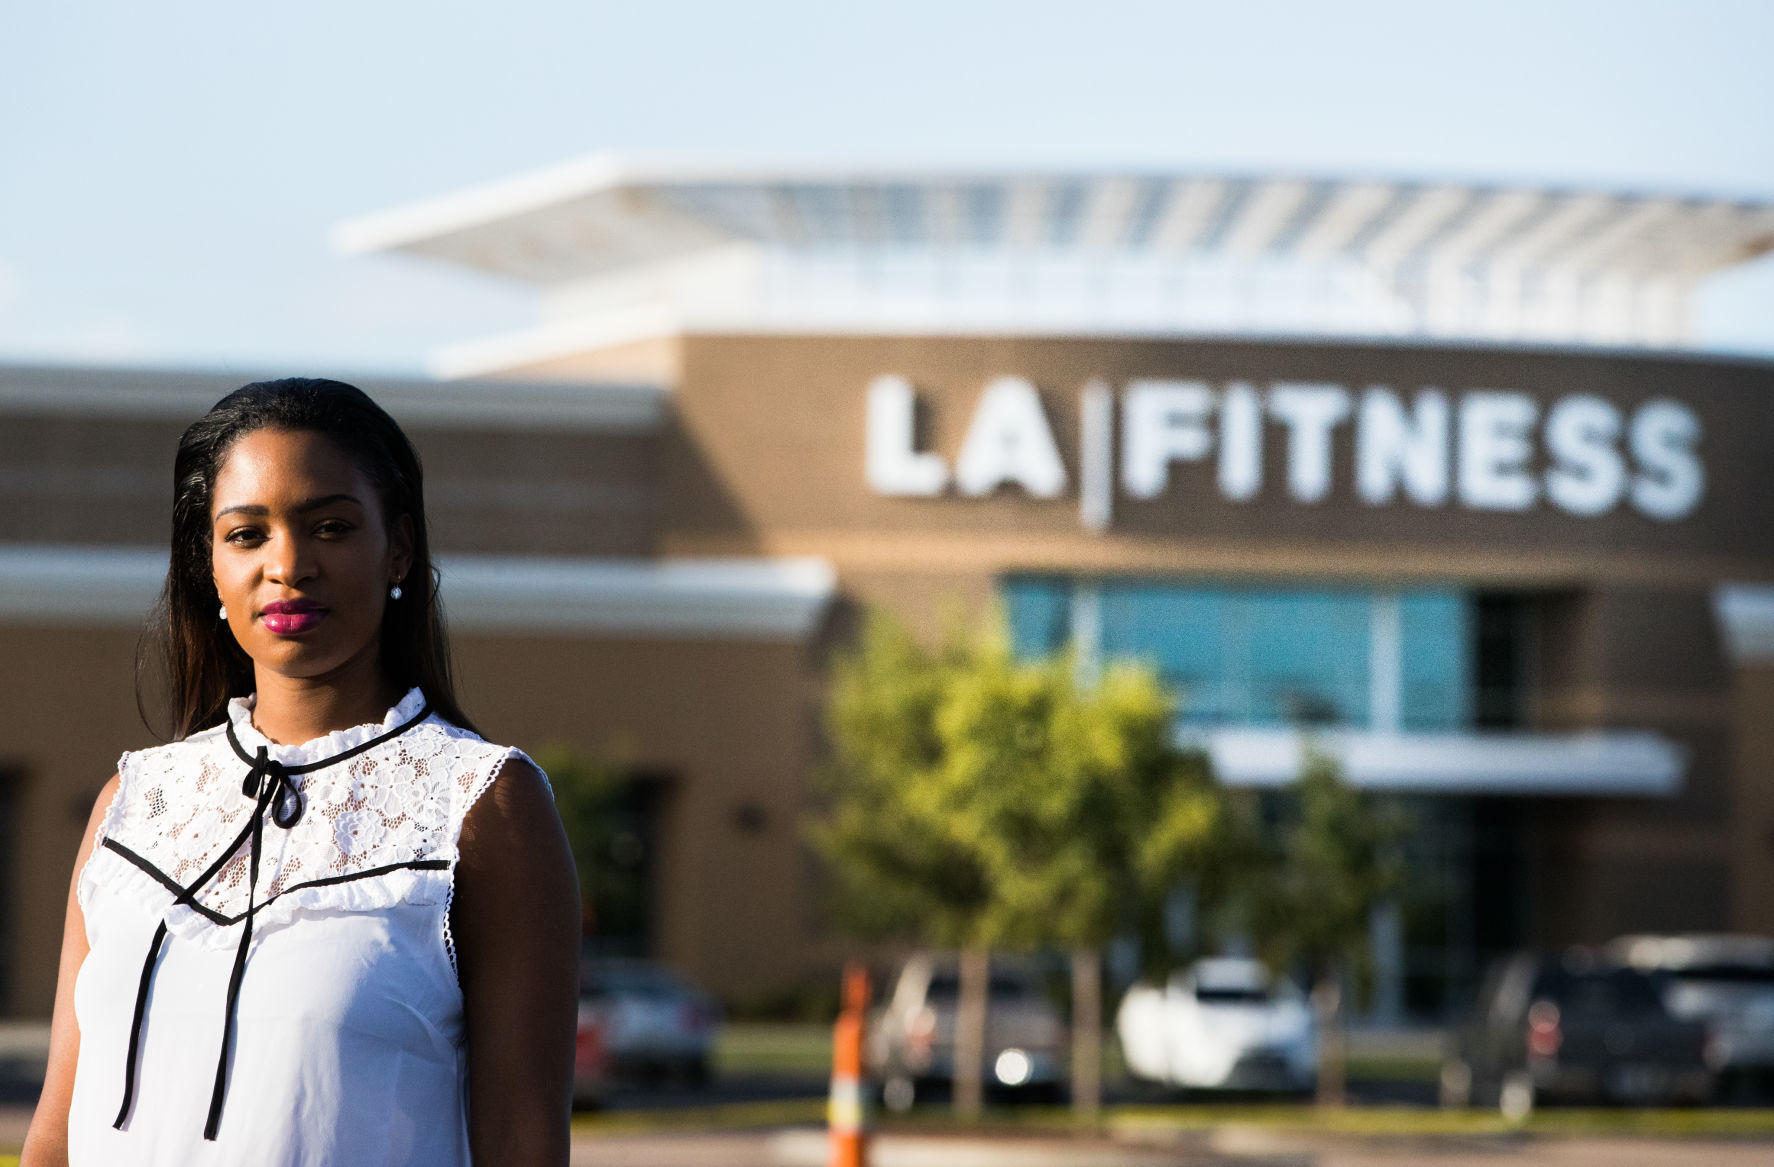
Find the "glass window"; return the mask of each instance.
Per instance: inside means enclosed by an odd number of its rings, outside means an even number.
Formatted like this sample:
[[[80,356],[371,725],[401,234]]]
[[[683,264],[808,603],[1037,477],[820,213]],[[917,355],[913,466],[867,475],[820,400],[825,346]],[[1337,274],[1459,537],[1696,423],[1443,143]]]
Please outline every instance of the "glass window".
[[[1373,659],[1380,593],[1340,588],[1267,588],[1109,579],[1093,585],[1100,594],[1098,641],[1104,657],[1147,660],[1179,697],[1181,720],[1188,725],[1371,725],[1375,706]],[[1404,730],[1418,732],[1457,730],[1471,725],[1471,600],[1454,590],[1415,590],[1397,594],[1395,633],[1381,637],[1379,644],[1396,643],[1402,659],[1382,675],[1401,686],[1395,700]],[[1075,582],[1055,577],[1016,577],[1005,582],[1004,593],[1016,651],[1032,657],[1062,650],[1072,637]]]
[[[1404,592],[1400,597],[1402,633],[1401,694],[1402,729],[1417,732],[1452,731],[1470,726],[1472,718],[1471,614],[1469,598],[1459,592]]]
[[[1051,655],[1065,650],[1071,636],[1071,585],[1069,581],[1045,577],[1012,577],[1003,587],[1003,598],[1011,633],[1013,650],[1020,656],[1032,658]]]

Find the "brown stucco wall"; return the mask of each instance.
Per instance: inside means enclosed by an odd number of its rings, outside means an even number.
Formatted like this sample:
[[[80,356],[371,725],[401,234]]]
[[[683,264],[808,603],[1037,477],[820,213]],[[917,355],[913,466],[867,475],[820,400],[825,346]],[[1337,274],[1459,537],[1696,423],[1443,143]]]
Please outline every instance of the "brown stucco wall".
[[[489,739],[533,749],[564,743],[605,755],[667,781],[659,875],[658,955],[685,969],[713,990],[740,996],[779,987],[799,976],[810,941],[811,890],[805,883],[801,821],[806,808],[808,763],[816,727],[810,653],[800,645],[742,641],[612,640],[568,637],[516,638],[460,635],[455,644],[466,708]],[[743,829],[737,812],[748,803],[765,811],[761,827]]]
[[[9,852],[1,857],[14,890],[6,910],[12,946],[6,955],[10,982],[6,1008],[17,1015],[47,1016],[52,1005],[66,898],[74,858],[98,790],[114,774],[120,753],[156,743],[137,716],[132,679],[135,632],[125,629],[35,628],[12,626],[0,629],[0,766],[18,775]]]

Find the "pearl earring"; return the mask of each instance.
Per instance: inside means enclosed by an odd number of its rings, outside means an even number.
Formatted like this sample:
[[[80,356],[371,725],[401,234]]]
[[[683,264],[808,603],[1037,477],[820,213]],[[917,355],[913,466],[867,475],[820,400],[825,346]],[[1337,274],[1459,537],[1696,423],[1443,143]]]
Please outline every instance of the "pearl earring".
[[[389,597],[393,600],[399,600],[402,596],[402,590],[398,584],[390,588]]]
[[[224,604],[218,608],[218,616],[219,620],[226,621],[228,617],[227,610]]]

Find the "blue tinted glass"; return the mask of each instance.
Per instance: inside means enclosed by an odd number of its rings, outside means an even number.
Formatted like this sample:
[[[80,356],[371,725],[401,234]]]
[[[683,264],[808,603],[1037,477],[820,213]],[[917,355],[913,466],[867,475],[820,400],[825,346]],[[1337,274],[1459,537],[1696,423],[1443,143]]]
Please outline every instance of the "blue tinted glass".
[[[1472,667],[1469,596],[1454,592],[1411,592],[1401,595],[1402,669],[1402,723],[1406,731],[1453,731],[1470,725]]]
[[[1328,591],[1246,592],[1243,598],[1247,613],[1246,650],[1249,672],[1249,722],[1259,724],[1366,724],[1369,716],[1369,649],[1372,601],[1366,594]]]
[[[1242,719],[1242,709],[1227,682],[1234,663],[1228,661],[1228,593],[1212,588],[1185,588],[1153,584],[1126,583],[1104,586],[1102,602],[1102,650],[1105,657],[1130,657],[1150,662],[1179,700],[1182,719],[1189,722],[1223,723]]]
[[[1102,582],[1100,644],[1104,657],[1134,658],[1150,663],[1179,698],[1181,720],[1198,725],[1280,725],[1304,723],[1363,727],[1372,724],[1371,662],[1377,594],[1368,591],[1177,585],[1149,581]],[[1402,729],[1419,732],[1457,730],[1471,724],[1470,597],[1457,591],[1413,591],[1398,595]],[[1071,634],[1073,581],[1050,577],[1016,577],[1005,581],[1004,594],[1016,652],[1033,657],[1065,650]]]
[[[1070,638],[1070,582],[1064,580],[1040,577],[1011,577],[1004,585],[1003,594],[1013,650],[1020,656],[1034,658],[1058,653],[1066,648]]]

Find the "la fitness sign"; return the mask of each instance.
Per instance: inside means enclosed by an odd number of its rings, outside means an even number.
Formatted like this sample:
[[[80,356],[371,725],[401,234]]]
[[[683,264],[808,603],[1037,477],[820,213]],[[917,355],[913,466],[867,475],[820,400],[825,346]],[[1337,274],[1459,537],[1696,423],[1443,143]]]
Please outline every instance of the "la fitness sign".
[[[1109,525],[1116,493],[1142,500],[1163,496],[1178,464],[1212,463],[1218,492],[1233,502],[1253,500],[1273,472],[1293,501],[1312,506],[1328,498],[1336,475],[1351,474],[1355,495],[1366,505],[1457,506],[1477,511],[1525,512],[1544,505],[1581,518],[1601,516],[1625,506],[1656,520],[1676,521],[1690,514],[1704,497],[1705,474],[1699,451],[1703,428],[1693,409],[1673,399],[1654,399],[1628,411],[1601,397],[1580,393],[1560,397],[1543,410],[1536,397],[1510,390],[1421,388],[1407,394],[1381,385],[1356,390],[1332,383],[1278,382],[1261,387],[1243,382],[1138,379],[1115,391],[1099,380],[1081,390],[1078,489],[1084,524],[1097,530]],[[1023,376],[999,376],[985,384],[952,465],[941,453],[916,448],[917,390],[909,378],[890,374],[877,377],[867,389],[866,478],[873,491],[885,496],[983,496],[1009,485],[1043,500],[1065,496],[1073,483],[1035,385]],[[1285,466],[1264,466],[1264,433],[1274,425],[1285,432]],[[1333,466],[1333,438],[1343,427],[1353,427],[1353,466]]]

